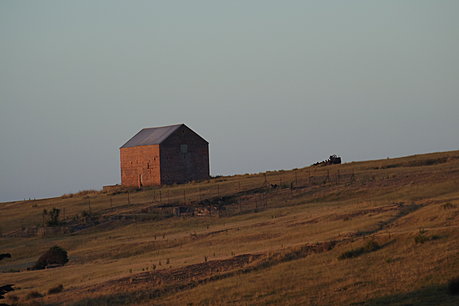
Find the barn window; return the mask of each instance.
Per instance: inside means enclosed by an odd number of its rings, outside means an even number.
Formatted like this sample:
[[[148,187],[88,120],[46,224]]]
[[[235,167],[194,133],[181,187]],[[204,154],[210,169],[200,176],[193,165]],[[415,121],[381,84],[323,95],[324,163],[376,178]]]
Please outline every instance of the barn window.
[[[186,153],[188,152],[188,148],[187,144],[182,144],[181,143],[180,148],[181,153]]]

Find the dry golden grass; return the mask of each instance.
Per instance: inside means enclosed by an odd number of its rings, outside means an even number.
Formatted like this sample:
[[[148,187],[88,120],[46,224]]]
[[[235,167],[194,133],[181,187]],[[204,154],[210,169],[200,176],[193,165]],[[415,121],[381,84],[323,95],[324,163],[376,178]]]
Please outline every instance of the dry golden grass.
[[[3,236],[0,241],[0,253],[11,253],[13,258],[0,261],[0,283],[13,283],[19,289],[9,294],[17,296],[23,304],[28,293],[35,291],[45,294],[49,289],[63,284],[63,292],[35,299],[44,303],[74,303],[83,305],[150,304],[296,304],[329,305],[360,303],[367,304],[457,304],[459,298],[446,294],[446,282],[459,274],[459,151],[399,158],[283,171],[215,178],[209,181],[115,194],[92,192],[35,201],[0,203],[2,214],[0,221]],[[69,234],[52,235],[48,237],[12,237],[20,229],[43,224],[42,210],[54,208],[65,209],[67,220],[89,210],[101,220],[100,224]],[[165,217],[169,207],[164,208],[164,214],[157,214],[161,205],[195,205],[205,199],[214,202],[228,195],[225,211],[220,216],[194,217]],[[70,261],[66,266],[47,270],[26,271],[42,253],[55,244],[67,249]],[[338,260],[339,255],[346,251],[363,246],[370,239],[374,239],[383,247],[379,250],[344,260]],[[309,252],[311,245],[333,242],[331,249]],[[435,238],[417,244],[414,237],[424,230],[426,236]],[[241,254],[253,254],[248,262],[236,260]],[[284,187],[265,189],[266,182]],[[126,216],[123,220],[109,220],[112,216]]]

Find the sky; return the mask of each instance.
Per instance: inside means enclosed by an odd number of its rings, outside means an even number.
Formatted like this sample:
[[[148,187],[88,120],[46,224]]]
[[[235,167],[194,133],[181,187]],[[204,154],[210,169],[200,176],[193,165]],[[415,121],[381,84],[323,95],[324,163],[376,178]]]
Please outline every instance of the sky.
[[[304,167],[334,154],[342,156],[344,162],[376,159],[459,149],[459,1],[385,0],[275,1],[271,0],[143,1],[86,0],[72,1],[16,1],[0,0],[0,201],[58,196],[120,182],[119,148],[142,128],[184,123],[209,141],[211,175],[227,175]]]

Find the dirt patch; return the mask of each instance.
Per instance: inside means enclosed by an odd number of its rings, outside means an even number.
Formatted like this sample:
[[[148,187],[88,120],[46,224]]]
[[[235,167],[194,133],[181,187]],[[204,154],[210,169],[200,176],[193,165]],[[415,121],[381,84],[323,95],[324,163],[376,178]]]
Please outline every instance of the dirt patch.
[[[179,291],[190,289],[205,283],[233,276],[239,273],[248,273],[267,268],[281,263],[306,257],[311,254],[325,252],[335,247],[337,241],[329,241],[289,248],[268,254],[244,254],[221,260],[214,260],[178,268],[139,273],[131,276],[105,282],[97,285],[67,290],[62,296],[57,295],[48,297],[47,303],[58,303],[70,300],[80,300],[74,305],[101,304],[130,304],[153,299]]]

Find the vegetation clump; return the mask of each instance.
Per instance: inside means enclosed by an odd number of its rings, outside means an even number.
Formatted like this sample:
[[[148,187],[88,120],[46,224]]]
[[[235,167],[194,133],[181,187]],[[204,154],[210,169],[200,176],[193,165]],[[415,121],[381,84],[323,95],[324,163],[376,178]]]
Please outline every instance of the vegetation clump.
[[[34,266],[33,269],[43,269],[51,265],[63,265],[68,262],[68,258],[67,251],[62,248],[58,246],[53,246],[46,252],[41,256],[40,257]]]
[[[30,292],[26,295],[26,299],[28,300],[31,299],[40,298],[44,296],[40,293],[36,291],[32,291]]]
[[[59,217],[60,213],[60,209],[56,208],[51,209],[53,210],[47,211],[45,208],[43,211],[43,217],[48,216],[48,218],[47,223],[46,221],[47,226],[53,227],[54,226],[59,226],[60,224]]]
[[[459,276],[450,280],[448,286],[448,290],[449,294],[454,295],[459,295]]]
[[[58,286],[51,288],[48,290],[48,294],[56,294],[62,292],[64,288],[62,284],[59,284]]]
[[[337,258],[341,260],[349,258],[354,258],[362,255],[366,253],[372,252],[380,249],[381,247],[376,241],[372,240],[370,240],[362,247],[350,250],[343,253]]]
[[[450,209],[456,208],[455,207],[457,206],[449,202],[448,202],[440,206],[445,210]]]
[[[416,235],[414,239],[416,244],[422,244],[428,241],[440,239],[441,237],[437,235],[434,235],[430,236],[426,235],[426,231],[421,229],[417,235]]]

